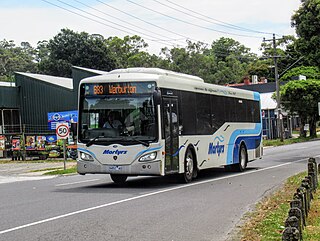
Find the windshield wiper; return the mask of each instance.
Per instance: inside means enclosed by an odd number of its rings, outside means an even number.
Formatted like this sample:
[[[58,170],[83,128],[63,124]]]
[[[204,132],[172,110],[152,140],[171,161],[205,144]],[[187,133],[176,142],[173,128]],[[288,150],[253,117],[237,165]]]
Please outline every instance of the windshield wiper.
[[[98,141],[100,137],[105,137],[103,136],[97,136],[89,140],[87,144],[85,145],[88,147],[92,145],[93,143],[94,145],[94,142]]]
[[[141,144],[147,147],[149,147],[150,143],[149,145],[149,142],[142,141],[136,138],[132,138],[132,140],[136,141]]]
[[[142,141],[134,137],[129,138],[127,137],[121,137],[123,138],[119,138],[118,140],[123,141],[135,141],[147,147],[151,146],[150,145],[149,142]]]

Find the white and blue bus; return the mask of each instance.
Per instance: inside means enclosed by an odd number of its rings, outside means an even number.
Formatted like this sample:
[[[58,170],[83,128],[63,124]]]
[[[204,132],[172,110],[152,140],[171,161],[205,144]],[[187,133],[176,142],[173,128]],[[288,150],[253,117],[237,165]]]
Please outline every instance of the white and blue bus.
[[[241,171],[245,170],[247,163],[262,156],[262,131],[260,101],[259,93],[205,83],[201,78],[193,76],[155,68],[129,68],[111,71],[104,75],[84,79],[80,82],[79,93],[78,150],[77,170],[79,174],[110,174],[112,180],[116,183],[122,183],[126,181],[128,176],[147,175],[154,175],[163,176],[171,174],[179,174],[186,183],[197,177],[199,171],[205,169],[224,166],[227,170]],[[105,125],[111,113],[118,125]]]

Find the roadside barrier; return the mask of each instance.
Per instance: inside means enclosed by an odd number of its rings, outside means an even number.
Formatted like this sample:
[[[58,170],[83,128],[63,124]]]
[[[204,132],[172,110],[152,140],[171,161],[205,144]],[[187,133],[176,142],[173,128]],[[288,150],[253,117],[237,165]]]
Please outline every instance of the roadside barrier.
[[[318,165],[315,158],[308,158],[308,175],[302,181],[300,186],[293,195],[293,199],[290,203],[290,209],[288,213],[288,216],[285,222],[285,228],[282,234],[282,241],[298,241],[303,240],[302,235],[302,231],[306,225],[309,209],[310,211],[311,201],[319,183],[318,178],[320,167],[320,163],[318,167]]]

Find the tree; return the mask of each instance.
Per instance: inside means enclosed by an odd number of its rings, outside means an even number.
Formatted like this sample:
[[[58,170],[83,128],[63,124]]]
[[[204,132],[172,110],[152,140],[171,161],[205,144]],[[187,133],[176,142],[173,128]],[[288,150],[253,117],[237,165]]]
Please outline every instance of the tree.
[[[42,41],[38,43],[38,57],[40,61],[39,64],[40,71],[46,74],[57,76],[62,76],[71,77],[71,68],[73,65],[109,71],[115,68],[115,61],[102,36],[90,35],[85,32],[78,33],[68,29],[63,29],[47,43]]]
[[[295,27],[298,38],[296,42],[296,47],[299,52],[303,55],[310,66],[316,66],[320,67],[320,48],[319,50],[320,42],[320,0],[301,0],[302,4],[292,17],[291,26]]]
[[[320,81],[320,70],[318,67],[308,66],[300,66],[302,67],[297,67],[292,69],[287,72],[281,77],[281,81],[291,81],[293,76],[294,77],[297,76],[302,75],[306,76],[306,79],[319,79]]]
[[[139,36],[135,35],[136,36],[126,36],[122,39],[118,37],[110,37],[104,41],[110,51],[111,51],[112,55],[116,62],[116,68],[138,67],[141,63],[143,67],[150,67],[155,65],[157,63],[143,62],[144,61],[155,61],[155,56],[152,56],[148,53],[144,51],[149,45]]]
[[[293,114],[297,114],[300,116],[301,120],[300,135],[305,137],[305,133],[302,127],[307,123],[309,123],[310,129],[310,137],[316,137],[316,121],[318,118],[318,102],[320,102],[320,80],[311,79],[313,80],[305,80],[289,81],[286,85],[282,86],[280,90],[281,102],[284,108],[289,111]]]
[[[20,46],[16,46],[13,40],[8,41],[4,39],[4,40],[0,41],[0,79],[4,81],[12,81],[14,72],[18,71],[27,72],[37,72],[37,67],[34,61],[34,57],[35,51],[32,47],[28,42],[22,42]]]

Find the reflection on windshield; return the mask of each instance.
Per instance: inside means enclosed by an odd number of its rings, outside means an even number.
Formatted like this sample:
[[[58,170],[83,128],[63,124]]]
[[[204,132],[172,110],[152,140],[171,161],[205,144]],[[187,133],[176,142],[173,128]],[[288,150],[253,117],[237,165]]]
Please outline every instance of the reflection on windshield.
[[[144,96],[125,97],[105,96],[98,98],[96,96],[91,98],[89,97],[83,99],[83,110],[80,112],[81,120],[80,140],[87,140],[95,138],[99,141],[103,142],[124,141],[152,141],[156,139],[156,126],[157,128],[154,107],[151,95],[142,95]]]

